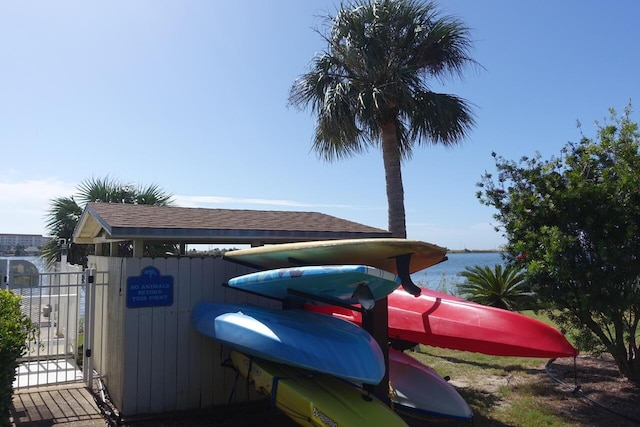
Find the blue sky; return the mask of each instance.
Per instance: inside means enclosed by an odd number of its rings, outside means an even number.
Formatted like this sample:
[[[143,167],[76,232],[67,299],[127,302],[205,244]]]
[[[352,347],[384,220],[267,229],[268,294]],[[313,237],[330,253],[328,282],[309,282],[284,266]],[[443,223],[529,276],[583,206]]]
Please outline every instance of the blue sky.
[[[314,125],[312,113],[286,106],[289,87],[324,44],[313,29],[322,24],[318,16],[335,10],[339,2],[324,0],[232,1],[151,1],[72,2],[0,1],[0,139],[2,166],[0,177],[0,233],[46,234],[44,217],[51,198],[73,195],[78,184],[88,178],[109,176],[128,183],[155,184],[174,195],[178,205],[217,208],[318,211],[380,228],[387,228],[387,208],[381,154],[377,151],[335,163],[324,163],[310,150]],[[477,125],[466,141],[456,148],[419,148],[403,168],[408,236],[452,248],[491,249],[504,242],[493,229],[492,210],[475,199],[476,184],[485,170],[493,171],[492,150],[512,160],[540,151],[546,158],[556,154],[565,143],[581,138],[575,122],[580,119],[586,136],[594,136],[594,121],[606,118],[609,106],[621,110],[630,100],[640,104],[639,2],[633,0],[497,1],[448,0],[438,2],[443,14],[458,16],[472,28],[473,56],[485,70],[468,69],[464,79],[432,84],[434,90],[457,94],[475,105]]]

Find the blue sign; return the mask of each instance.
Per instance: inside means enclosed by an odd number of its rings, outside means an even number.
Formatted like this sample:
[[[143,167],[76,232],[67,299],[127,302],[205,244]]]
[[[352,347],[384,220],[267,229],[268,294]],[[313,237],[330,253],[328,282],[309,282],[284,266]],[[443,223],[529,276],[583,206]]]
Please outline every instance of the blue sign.
[[[161,276],[159,270],[154,267],[150,266],[144,268],[141,272],[140,276],[127,277],[126,302],[127,308],[141,308],[148,307],[169,306],[173,305],[173,299],[174,289],[173,276]]]

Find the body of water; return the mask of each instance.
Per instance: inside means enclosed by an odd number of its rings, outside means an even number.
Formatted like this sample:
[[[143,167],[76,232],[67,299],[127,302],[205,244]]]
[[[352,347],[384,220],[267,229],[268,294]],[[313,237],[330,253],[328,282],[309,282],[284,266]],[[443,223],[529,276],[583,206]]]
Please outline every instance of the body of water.
[[[447,255],[448,260],[413,274],[412,278],[415,283],[420,286],[452,294],[455,294],[457,285],[464,282],[464,278],[458,275],[464,271],[466,267],[473,267],[477,265],[492,267],[497,264],[503,264],[502,254],[498,252],[467,252],[465,253],[452,253]]]

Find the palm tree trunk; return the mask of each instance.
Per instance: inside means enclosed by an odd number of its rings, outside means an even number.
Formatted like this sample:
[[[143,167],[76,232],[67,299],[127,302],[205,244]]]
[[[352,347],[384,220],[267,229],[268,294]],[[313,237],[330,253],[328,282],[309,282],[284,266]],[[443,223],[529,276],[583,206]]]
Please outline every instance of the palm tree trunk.
[[[388,202],[388,229],[391,233],[392,237],[401,238],[406,238],[406,225],[404,201],[404,192],[402,180],[400,149],[398,145],[396,122],[388,122],[382,126],[382,147],[383,161],[385,173],[387,198]]]
[[[404,192],[402,183],[400,154],[397,144],[396,127],[394,122],[383,126],[382,133],[382,147],[385,172],[388,203],[389,209],[388,213],[389,229],[393,237],[406,238],[406,231],[404,201]],[[380,383],[373,387],[373,392],[383,399],[389,395],[388,383],[389,379],[388,338],[388,299],[385,297],[377,301],[374,307],[370,312],[363,315],[363,326],[373,337],[382,349],[385,358],[386,372],[384,377]]]

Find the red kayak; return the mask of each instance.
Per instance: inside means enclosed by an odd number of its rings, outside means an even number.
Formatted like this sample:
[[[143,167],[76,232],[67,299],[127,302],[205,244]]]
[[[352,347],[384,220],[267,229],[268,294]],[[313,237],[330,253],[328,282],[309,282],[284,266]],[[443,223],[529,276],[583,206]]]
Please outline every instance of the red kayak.
[[[575,357],[579,352],[571,345],[560,331],[542,322],[511,311],[485,306],[439,292],[423,288],[420,296],[416,297],[399,288],[388,296],[389,338],[432,346],[465,351],[476,352],[490,355],[546,358]],[[362,320],[362,314],[355,310],[333,306],[307,305],[305,309],[331,315],[359,324]]]

